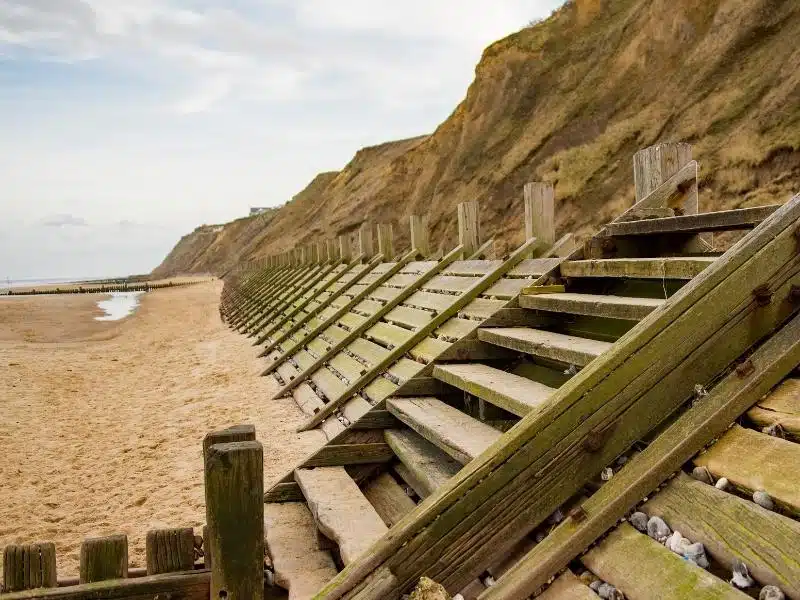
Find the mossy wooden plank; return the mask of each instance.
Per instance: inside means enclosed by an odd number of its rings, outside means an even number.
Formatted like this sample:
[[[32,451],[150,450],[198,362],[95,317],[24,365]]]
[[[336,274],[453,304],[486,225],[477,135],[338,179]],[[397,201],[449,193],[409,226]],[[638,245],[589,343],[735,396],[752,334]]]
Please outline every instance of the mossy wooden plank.
[[[378,377],[364,388],[364,392],[375,405],[393,394],[397,390],[398,386],[384,377]]]
[[[733,586],[677,555],[646,535],[640,533],[627,523],[623,523],[598,545],[581,558],[582,562],[594,573],[623,592],[627,598],[646,600],[662,600],[684,598],[695,600],[745,600],[748,596]]]
[[[295,469],[295,478],[302,490],[315,521],[321,532],[338,544],[341,557],[345,565],[351,563],[375,541],[387,531],[386,525],[343,467],[325,467],[313,469]]]
[[[346,401],[341,407],[341,411],[344,416],[351,424],[359,420],[364,415],[368,413],[372,408],[372,403],[360,395],[354,395]],[[346,443],[354,443],[350,440],[346,440]]]
[[[748,418],[760,427],[769,426],[779,424],[787,435],[797,441],[800,437],[800,379],[790,378],[782,383],[765,398],[763,399],[747,413]]]
[[[441,275],[431,279],[422,286],[423,290],[435,292],[455,293],[459,294],[470,288],[479,277],[465,277]]]
[[[339,466],[387,462],[395,456],[390,447],[384,443],[368,443],[366,444],[354,444],[326,445],[319,449],[314,455],[303,462],[303,468],[318,467]]]
[[[364,495],[384,521],[387,527],[391,527],[399,521],[416,506],[414,502],[389,473],[384,472],[368,483],[363,489]]]
[[[461,464],[418,434],[408,429],[391,429],[384,432],[385,439],[405,467],[399,471],[404,480],[412,487],[421,498],[426,498],[442,486],[461,469]]]
[[[531,281],[527,279],[523,279],[503,278],[485,291],[483,295],[490,297],[508,300],[517,296],[523,288],[530,285]]]
[[[367,320],[367,317],[353,312],[349,312],[344,315],[339,319],[338,323],[343,326],[351,330],[358,328],[359,326]]]
[[[750,229],[756,226],[781,206],[779,205],[764,206],[662,218],[649,219],[633,221],[625,221],[608,224],[606,228],[608,235],[617,236],[635,236],[674,233],[696,233],[742,229]]]
[[[79,580],[81,584],[90,583],[107,580],[126,578],[128,574],[128,543],[127,536],[121,534],[99,538],[90,538],[83,541],[80,548],[80,573]]]
[[[392,398],[386,401],[387,409],[400,420],[413,429],[420,435],[463,464],[467,463],[497,440],[501,435],[499,431],[432,397],[422,398]]]
[[[521,296],[519,300],[521,306],[528,309],[611,318],[638,321],[663,304],[664,300],[659,299],[590,294],[568,293],[556,293],[552,294]]]
[[[507,277],[516,278],[535,278],[545,274],[558,266],[561,262],[561,258],[535,258],[524,260],[508,272]]]
[[[506,306],[507,302],[502,300],[495,300],[479,297],[474,300],[465,306],[459,313],[462,317],[466,317],[477,320],[484,320],[494,315],[499,310]]]
[[[778,503],[797,515],[800,515],[800,488],[797,477],[797,467],[800,463],[800,445],[739,426],[735,425],[707,451],[693,459],[696,465],[707,467],[716,478],[725,477],[734,485],[750,492],[763,489]]]
[[[408,328],[415,329],[427,324],[434,316],[431,312],[401,305],[391,310],[384,318],[388,322]]]
[[[329,366],[345,377],[349,381],[353,381],[365,373],[367,369],[366,366],[344,353],[339,353],[330,359]]]
[[[413,294],[403,302],[404,305],[433,310],[439,312],[446,309],[452,302],[453,298],[449,295],[418,291]]]
[[[414,358],[427,363],[431,362],[444,352],[450,347],[451,342],[432,337],[427,337],[420,342],[415,346],[409,350],[409,354]]]
[[[500,265],[502,261],[498,260],[463,260],[455,262],[443,272],[444,275],[461,276],[474,276],[483,275],[492,270]]]
[[[324,366],[319,368],[310,375],[310,380],[324,393],[328,400],[338,397],[348,385],[343,381],[327,367]]]
[[[414,261],[405,266],[400,273],[409,273],[418,274],[426,271],[432,268],[436,265],[438,261]]]
[[[411,360],[405,357],[401,357],[387,368],[388,372],[399,379],[402,382],[408,381],[419,374],[425,366],[416,361]]]
[[[385,357],[389,351],[382,346],[363,338],[357,338],[347,346],[347,349],[367,362],[371,365],[375,364]]]
[[[366,315],[371,315],[377,313],[383,307],[383,303],[374,300],[368,299],[363,300],[353,308],[353,310],[362,313]]]
[[[483,600],[507,600],[531,594],[567,565],[577,554],[590,545],[662,482],[708,443],[726,430],[731,422],[786,375],[800,357],[800,317],[796,317],[749,356],[754,369],[743,378],[735,370],[711,389],[708,395],[698,399],[644,450],[627,463],[609,482],[582,504],[585,518],[579,521],[571,519],[564,521],[497,583]]]
[[[478,363],[466,364],[436,365],[433,371],[434,377],[519,416],[524,416],[533,410],[539,410],[551,396],[555,389],[531,380]]]
[[[390,348],[402,345],[406,341],[415,335],[413,331],[384,322],[378,322],[368,329],[364,334],[364,336]]]
[[[715,257],[698,257],[694,258],[669,257],[663,258],[598,259],[566,261],[561,264],[561,274],[566,277],[621,277],[655,279],[691,279],[699,274],[714,262]]]
[[[434,333],[436,337],[448,339],[452,342],[472,334],[478,328],[480,322],[468,319],[464,319],[457,317],[453,317],[446,322],[439,328]]]
[[[540,600],[597,600],[598,596],[587,586],[583,583],[569,569],[554,580],[544,592],[536,597]],[[481,595],[478,600],[484,600]]]
[[[752,575],[761,585],[779,586],[790,599],[800,598],[800,523],[771,511],[766,510],[752,502],[719,490],[713,486],[693,479],[681,472],[668,485],[651,497],[642,510],[651,516],[657,515],[663,518],[669,526],[694,542],[702,542],[707,553],[728,569],[732,569],[736,560],[744,561]]]
[[[389,303],[393,301],[404,294],[406,288],[394,288],[384,285],[379,287],[369,294],[369,298],[386,303]]]
[[[585,366],[609,349],[613,345],[605,342],[540,330],[525,328],[484,328],[478,330],[478,337],[482,341],[524,353],[580,366]]]
[[[800,197],[794,198],[743,239],[665,305],[634,327],[611,351],[587,367],[556,392],[550,409],[522,420],[493,451],[466,467],[433,499],[417,507],[412,517],[395,526],[391,539],[384,538],[360,561],[339,574],[319,595],[320,599],[333,600],[368,579],[368,574],[383,564],[398,573],[397,589],[402,590],[422,571],[435,575],[448,569],[443,563],[428,562],[428,557],[456,553],[461,556],[455,584],[482,566],[488,549],[516,541],[521,525],[540,522],[577,489],[570,484],[556,489],[548,474],[576,468],[575,481],[595,473],[644,432],[649,431],[691,396],[696,380],[708,381],[793,313],[793,308],[782,301],[758,307],[751,294],[753,284],[767,283],[777,298],[785,298],[797,276],[798,262],[795,229],[800,213]],[[600,451],[587,460],[588,454],[579,450],[582,439],[598,427],[606,428],[619,419],[621,423]],[[355,592],[352,598],[367,598]],[[502,499],[495,493],[503,488]]]

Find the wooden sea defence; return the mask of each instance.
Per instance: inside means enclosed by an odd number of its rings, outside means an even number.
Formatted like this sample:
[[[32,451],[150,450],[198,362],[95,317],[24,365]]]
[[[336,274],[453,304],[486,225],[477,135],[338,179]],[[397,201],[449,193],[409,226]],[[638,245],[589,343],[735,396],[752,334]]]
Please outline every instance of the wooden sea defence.
[[[0,296],[56,295],[65,294],[86,294],[120,292],[147,292],[155,290],[196,284],[207,279],[194,279],[186,281],[124,282],[112,282],[96,283],[90,282],[79,284],[50,285],[40,288],[33,287],[11,288],[0,290]]]
[[[374,228],[365,222],[358,236],[294,250],[246,266],[226,282],[221,311],[229,325],[252,337],[265,359],[264,376],[276,378],[277,396],[296,402],[309,417],[299,429],[320,428],[329,441],[265,489],[268,554],[283,569],[277,580],[292,598],[400,599],[425,575],[442,584],[450,593],[479,599],[558,598],[773,597],[797,598],[799,462],[797,435],[800,345],[800,195],[783,204],[700,213],[697,167],[688,144],[670,143],[644,149],[633,156],[635,199],[629,208],[578,247],[571,235],[559,238],[553,228],[557,209],[551,185],[533,182],[524,188],[525,243],[505,257],[493,258],[491,240],[483,240],[476,203],[459,205],[459,245],[437,257],[431,256],[424,217],[411,217],[412,247],[388,259],[374,243]],[[725,252],[714,249],[714,233],[738,231],[741,239]],[[666,538],[648,530],[648,521],[670,528]],[[295,550],[314,547],[304,562]]]

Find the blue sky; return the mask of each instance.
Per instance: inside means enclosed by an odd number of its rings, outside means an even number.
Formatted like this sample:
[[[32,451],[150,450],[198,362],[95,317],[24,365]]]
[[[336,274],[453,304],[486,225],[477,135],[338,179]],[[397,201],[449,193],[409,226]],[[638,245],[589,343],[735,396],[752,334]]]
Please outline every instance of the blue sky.
[[[363,146],[433,131],[463,97],[484,46],[551,12],[562,0],[405,0],[232,0],[0,0],[0,278],[98,276],[145,272],[155,267],[181,236],[200,224],[224,222],[246,214],[250,205],[279,205],[298,192],[320,171],[340,169]]]

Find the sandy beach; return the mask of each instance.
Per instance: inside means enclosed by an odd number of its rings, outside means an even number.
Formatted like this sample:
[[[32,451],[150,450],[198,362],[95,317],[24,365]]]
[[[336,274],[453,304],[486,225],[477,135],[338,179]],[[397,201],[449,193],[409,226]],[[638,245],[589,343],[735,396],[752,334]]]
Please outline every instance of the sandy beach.
[[[131,567],[144,566],[145,533],[153,527],[201,526],[205,519],[201,442],[207,431],[238,423],[254,423],[265,454],[265,480],[267,485],[324,441],[318,431],[297,434],[294,430],[304,417],[290,400],[269,401],[277,387],[272,379],[257,376],[264,366],[250,340],[229,330],[220,320],[217,307],[222,282],[213,282],[149,292],[133,315],[119,322],[96,322],[98,296],[46,296],[0,299],[0,508],[0,545],[38,541],[56,542],[59,578],[78,574],[79,545],[84,537],[122,533],[128,534]]]

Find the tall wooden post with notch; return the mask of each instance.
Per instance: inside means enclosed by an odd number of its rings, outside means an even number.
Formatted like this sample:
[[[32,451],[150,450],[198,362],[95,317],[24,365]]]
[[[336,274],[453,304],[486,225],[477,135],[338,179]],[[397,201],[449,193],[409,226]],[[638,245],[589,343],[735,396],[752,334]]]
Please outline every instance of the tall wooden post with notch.
[[[428,224],[428,219],[427,215],[422,216],[416,215],[409,216],[411,250],[417,250],[422,257],[430,257],[430,248]]]
[[[524,186],[525,240],[536,238],[542,243],[543,247],[550,247],[555,243],[554,188],[551,183],[543,182],[531,182]]]
[[[463,248],[463,258],[466,260],[473,256],[479,249],[481,245],[479,218],[479,204],[475,201],[469,201],[458,204],[458,221],[459,243]]]

